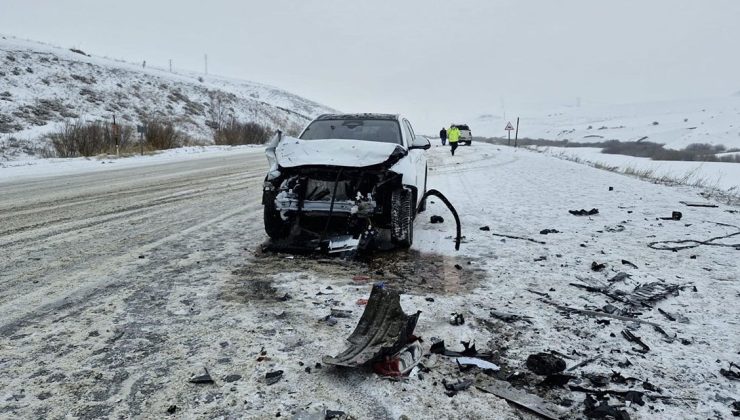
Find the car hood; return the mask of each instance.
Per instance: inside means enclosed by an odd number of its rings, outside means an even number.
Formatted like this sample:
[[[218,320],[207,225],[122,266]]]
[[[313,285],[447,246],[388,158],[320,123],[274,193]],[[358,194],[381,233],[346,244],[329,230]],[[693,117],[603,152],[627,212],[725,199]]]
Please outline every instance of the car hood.
[[[291,137],[284,137],[277,146],[275,150],[275,155],[279,166],[285,168],[321,165],[349,167],[367,167],[386,163],[392,165],[408,153],[403,147],[397,144],[357,140],[338,139],[304,140]]]

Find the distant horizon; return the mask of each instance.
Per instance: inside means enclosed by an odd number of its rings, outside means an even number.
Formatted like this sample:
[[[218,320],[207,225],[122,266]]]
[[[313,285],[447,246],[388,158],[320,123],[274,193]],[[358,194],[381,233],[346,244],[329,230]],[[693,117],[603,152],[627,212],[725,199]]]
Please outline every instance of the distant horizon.
[[[311,2],[293,0],[257,1],[214,0],[206,4],[193,0],[183,0],[176,3],[133,0],[124,3],[86,0],[3,0],[0,10],[0,29],[17,37],[76,47],[100,56],[117,57],[133,63],[144,61],[165,69],[172,58],[175,68],[200,71],[207,53],[209,73],[271,85],[343,111],[403,112],[423,131],[474,115],[507,111],[529,103],[566,105],[577,102],[615,104],[652,102],[683,98],[718,97],[740,91],[740,55],[734,54],[740,34],[740,2],[733,0],[671,0],[596,2],[589,0],[549,1],[463,0],[454,3],[436,0],[353,2],[330,0]]]
[[[703,96],[692,97],[684,96],[656,100],[644,101],[636,100],[621,102],[592,101],[585,97],[564,98],[559,101],[548,101],[536,102],[528,101],[517,104],[521,106],[533,106],[538,108],[544,107],[538,110],[557,108],[575,108],[591,106],[626,106],[639,104],[668,103],[678,101],[710,99],[736,96],[740,96],[740,90],[725,95]],[[42,40],[26,38],[6,33],[0,33],[0,37],[6,37],[10,40],[14,40],[39,44],[40,45],[70,51],[74,49],[78,49],[90,57],[108,60],[115,62],[128,64],[134,66],[141,66],[143,62],[137,62],[124,58],[98,54],[94,51],[87,51],[75,45],[65,46]],[[173,74],[188,74],[238,80],[271,86],[302,97],[328,107],[334,108],[334,104],[322,103],[314,98],[305,96],[281,86],[271,84],[258,80],[251,80],[232,75],[214,73],[212,72],[206,73],[202,70],[179,67],[173,64]],[[146,68],[159,70],[170,74],[168,63],[162,65],[146,61]],[[472,117],[477,118],[489,115],[499,117],[503,116],[493,113],[483,113]],[[575,102],[580,99],[580,105]]]

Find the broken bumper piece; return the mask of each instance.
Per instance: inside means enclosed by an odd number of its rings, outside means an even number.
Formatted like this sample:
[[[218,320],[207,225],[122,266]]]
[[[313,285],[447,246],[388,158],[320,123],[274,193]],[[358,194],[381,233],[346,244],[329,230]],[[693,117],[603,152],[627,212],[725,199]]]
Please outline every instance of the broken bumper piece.
[[[413,339],[412,335],[419,317],[420,311],[412,315],[405,314],[400,305],[400,297],[397,291],[378,285],[374,285],[366,307],[357,326],[347,340],[350,344],[346,349],[336,356],[324,356],[323,362],[330,365],[354,367],[381,360],[386,356],[395,355]]]

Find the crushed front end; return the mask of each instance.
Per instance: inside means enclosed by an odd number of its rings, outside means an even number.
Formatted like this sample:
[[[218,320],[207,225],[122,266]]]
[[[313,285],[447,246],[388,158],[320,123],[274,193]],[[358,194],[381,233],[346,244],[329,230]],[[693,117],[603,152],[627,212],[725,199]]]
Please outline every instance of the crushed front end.
[[[387,229],[391,224],[390,205],[392,191],[401,186],[401,176],[383,167],[357,168],[322,166],[308,166],[280,170],[280,176],[264,181],[263,202],[266,210],[265,217],[266,229],[273,239],[290,239],[292,244],[303,243],[311,248],[316,246],[329,251],[344,251],[364,246],[363,241],[369,241],[377,229]]]

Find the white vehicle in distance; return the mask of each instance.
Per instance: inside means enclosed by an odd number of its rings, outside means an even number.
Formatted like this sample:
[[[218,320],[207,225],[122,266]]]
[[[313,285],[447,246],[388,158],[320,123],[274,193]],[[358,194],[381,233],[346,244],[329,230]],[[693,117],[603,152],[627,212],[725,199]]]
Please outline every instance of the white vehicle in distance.
[[[334,249],[331,238],[339,238],[351,242],[372,231],[388,234],[392,243],[399,247],[409,248],[413,241],[413,223],[417,210],[424,210],[422,199],[426,191],[427,175],[427,161],[423,151],[431,147],[427,137],[416,136],[409,121],[402,116],[387,114],[325,114],[314,119],[297,138],[276,135],[265,150],[271,165],[264,184],[263,197],[265,231],[274,240],[297,240],[330,250]]]
[[[453,124],[452,126],[458,128],[460,132],[460,136],[458,141],[459,145],[465,144],[471,147],[472,143],[472,132],[467,124]]]

